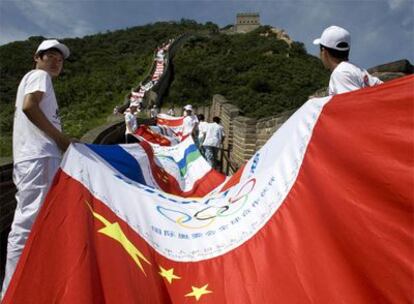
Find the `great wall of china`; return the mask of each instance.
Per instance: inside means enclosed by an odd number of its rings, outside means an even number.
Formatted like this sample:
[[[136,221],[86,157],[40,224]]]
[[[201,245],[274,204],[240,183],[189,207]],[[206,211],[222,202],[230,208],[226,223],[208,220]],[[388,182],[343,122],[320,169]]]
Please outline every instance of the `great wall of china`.
[[[239,108],[234,105],[223,96],[219,95],[214,95],[209,106],[196,108],[196,113],[203,113],[208,121],[214,116],[220,116],[227,136],[223,147],[229,152],[229,157],[223,159],[222,168],[230,168],[227,173],[231,174],[245,163],[272,135],[290,116],[294,110],[261,119],[255,119],[243,116]],[[0,271],[0,282],[4,274],[5,257],[7,238],[14,212],[16,202],[14,197],[16,190],[12,180],[13,163],[8,163],[0,166],[0,248],[1,252]],[[165,57],[165,67],[156,84],[146,91],[143,99],[147,107],[154,104],[161,108],[163,113],[167,110],[162,107],[162,98],[167,91],[173,77],[173,57],[187,39],[191,37],[191,34],[186,34],[179,37],[172,42]],[[103,144],[116,144],[124,141],[125,122],[120,118],[116,119],[112,117],[108,123],[90,131],[83,136],[81,141],[86,143]],[[406,59],[370,68],[369,72],[379,77],[385,81],[413,73],[413,67]],[[156,62],[154,61],[142,83],[147,83],[156,70]],[[138,124],[153,124],[155,120],[147,119],[139,119]],[[119,111],[125,110],[129,102],[127,97],[124,104],[120,107]],[[324,89],[319,92],[319,96],[323,95]],[[134,89],[139,91],[139,86]]]

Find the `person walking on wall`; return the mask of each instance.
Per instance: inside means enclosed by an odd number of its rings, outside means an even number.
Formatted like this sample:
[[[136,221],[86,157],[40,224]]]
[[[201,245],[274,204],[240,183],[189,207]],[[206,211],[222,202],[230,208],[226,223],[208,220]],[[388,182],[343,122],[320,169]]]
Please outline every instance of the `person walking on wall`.
[[[205,120],[205,116],[202,114],[198,114],[197,117],[199,121],[198,128],[198,135],[196,144],[199,149],[201,154],[204,156],[204,150],[202,145],[206,136],[206,131],[208,127],[208,123]]]
[[[137,111],[139,106],[139,102],[135,101],[130,104],[129,108],[125,111],[124,116],[126,129],[125,130],[125,143],[135,143],[140,141],[133,135],[137,129],[138,128],[137,117]]]
[[[154,104],[150,110],[150,118],[157,118],[157,116],[159,112],[157,106]]]
[[[194,113],[192,106],[193,105],[187,104],[189,105],[184,106],[184,110],[183,115],[184,116],[183,123],[183,133],[182,135],[183,137],[191,135],[193,138],[197,138],[198,134],[198,124],[199,122],[197,117]]]
[[[2,287],[1,297],[3,298],[35,219],[60,164],[62,152],[66,151],[71,142],[77,141],[66,136],[62,131],[57,102],[52,82],[52,78],[58,77],[62,70],[64,60],[68,58],[70,54],[68,47],[57,40],[53,39],[43,41],[38,47],[34,55],[35,69],[31,70],[22,78],[17,91],[13,131],[13,180],[17,189],[16,198],[17,204],[10,232],[8,238],[5,275]]]
[[[205,158],[210,165],[215,168],[217,161],[218,150],[224,141],[225,137],[224,128],[220,124],[221,119],[218,116],[213,117],[213,122],[208,124],[205,133],[205,137],[202,146],[203,146],[204,154]]]
[[[376,77],[372,76],[365,70],[349,62],[349,54],[351,46],[351,38],[350,34],[346,29],[333,25],[324,30],[320,38],[314,40],[313,43],[320,46],[320,57],[324,66],[332,72],[330,77],[329,88],[329,95],[334,95],[352,91],[366,87],[374,86],[382,83],[382,81]]]
[[[167,112],[167,115],[171,116],[175,116],[175,111],[174,106],[171,106]]]

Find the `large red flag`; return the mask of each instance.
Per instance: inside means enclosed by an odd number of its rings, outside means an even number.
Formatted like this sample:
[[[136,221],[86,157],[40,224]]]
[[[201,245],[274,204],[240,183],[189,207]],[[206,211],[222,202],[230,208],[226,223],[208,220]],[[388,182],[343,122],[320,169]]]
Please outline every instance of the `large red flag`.
[[[34,226],[3,303],[302,303],[412,303],[414,278],[413,259],[414,240],[413,236],[414,96],[414,77],[406,77],[382,85],[328,98],[310,100],[287,121],[269,141],[245,166],[235,182],[200,199],[179,199],[122,177],[83,145],[77,144],[70,148]]]

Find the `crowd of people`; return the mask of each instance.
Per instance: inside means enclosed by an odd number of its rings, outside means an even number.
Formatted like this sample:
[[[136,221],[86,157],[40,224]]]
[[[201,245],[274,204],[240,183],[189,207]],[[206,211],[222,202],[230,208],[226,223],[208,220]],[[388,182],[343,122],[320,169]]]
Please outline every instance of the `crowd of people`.
[[[215,116],[210,123],[206,122],[203,114],[196,115],[191,104],[189,104],[183,107],[183,113],[182,140],[189,136],[192,136],[194,141],[202,154],[213,168],[217,166],[217,160],[218,152],[224,141],[225,137],[224,128],[220,123],[221,121],[219,117]],[[137,109],[139,105],[137,102],[132,102],[124,114],[126,127],[125,130],[125,143],[133,143],[139,140],[133,135],[138,128],[137,119]],[[159,110],[155,104],[150,111],[150,118],[156,118],[159,113]],[[175,112],[174,107],[170,107],[166,114],[170,116],[175,116]]]
[[[222,125],[220,125],[220,117],[215,116],[210,123],[206,122],[203,114],[195,115],[192,105],[188,104],[184,108],[183,114],[184,118],[183,123],[183,136],[192,136],[201,153],[212,167],[215,168],[217,164],[217,157],[219,149],[223,145],[225,137],[224,129]]]
[[[2,287],[2,297],[7,288],[35,219],[59,166],[62,155],[71,143],[76,141],[63,133],[55,94],[52,79],[60,75],[64,61],[70,54],[69,48],[55,39],[50,39],[42,42],[35,51],[34,58],[35,68],[27,73],[21,81],[17,91],[16,104],[13,132],[13,179],[17,189],[16,198],[17,204],[11,230],[8,239],[5,278]],[[370,76],[367,71],[356,66],[348,61],[349,53],[351,46],[351,38],[348,31],[338,26],[332,26],[324,30],[320,38],[316,39],[314,43],[320,46],[320,56],[324,66],[332,72],[329,83],[329,94],[334,95],[380,84],[380,79]],[[213,168],[216,166],[217,152],[222,145],[225,137],[224,130],[220,123],[220,117],[213,117],[212,122],[205,122],[202,114],[196,116],[191,105],[186,105],[184,109],[183,135],[192,135],[203,155]],[[135,140],[127,134],[133,134],[137,127],[135,116],[137,112],[142,106],[142,100],[145,94],[154,84],[161,74],[166,51],[171,43],[171,41],[157,51],[156,56],[157,66],[151,82],[141,85],[139,90],[130,93],[130,105],[125,114],[126,132],[126,143]],[[172,107],[167,114],[176,115]]]
[[[151,74],[150,78],[143,83],[141,81],[136,89],[134,87],[128,95],[127,99],[129,104],[137,104],[137,112],[140,112],[144,110],[144,102],[145,94],[155,86],[158,82],[165,71],[165,68],[167,64],[167,60],[166,56],[171,45],[174,40],[171,38],[168,42],[164,43],[159,47],[155,51],[154,59],[155,63],[154,65],[155,67]],[[125,108],[117,106],[113,111],[114,114],[121,114],[126,113],[119,110]]]

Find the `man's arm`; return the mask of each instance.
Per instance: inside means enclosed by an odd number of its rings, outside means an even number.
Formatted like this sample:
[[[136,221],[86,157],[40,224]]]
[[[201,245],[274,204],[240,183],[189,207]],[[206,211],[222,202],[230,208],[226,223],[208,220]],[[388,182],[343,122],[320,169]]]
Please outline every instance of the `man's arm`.
[[[374,86],[379,85],[383,83],[384,82],[379,79],[379,78],[374,76],[367,73],[368,74],[367,76],[369,80],[369,86]]]
[[[25,96],[22,109],[24,113],[33,124],[49,136],[58,146],[63,152],[67,149],[71,142],[71,140],[54,126],[46,117],[39,107],[39,105],[44,93],[39,91],[37,91],[26,95]]]

